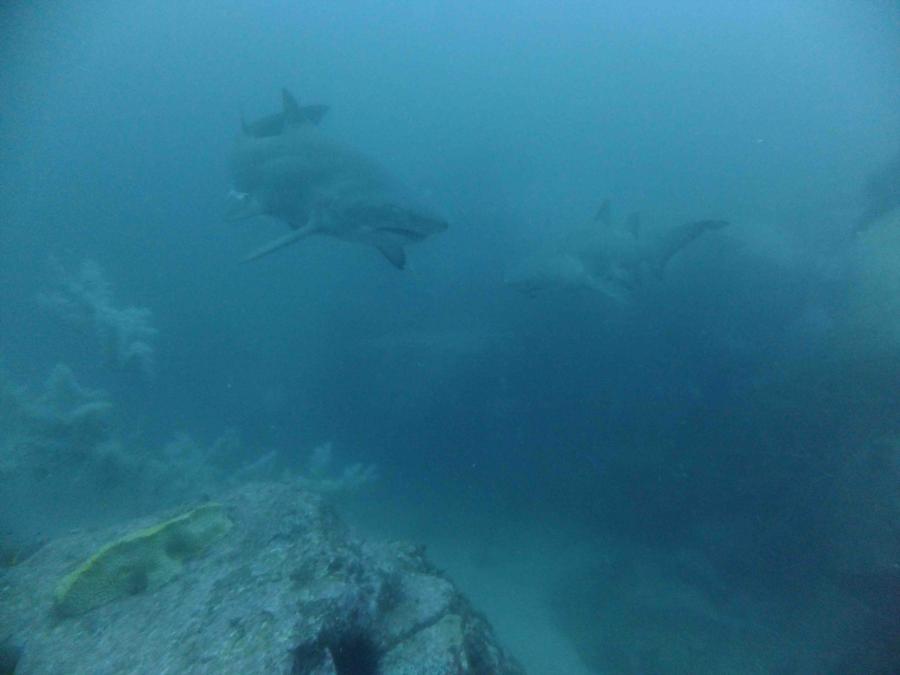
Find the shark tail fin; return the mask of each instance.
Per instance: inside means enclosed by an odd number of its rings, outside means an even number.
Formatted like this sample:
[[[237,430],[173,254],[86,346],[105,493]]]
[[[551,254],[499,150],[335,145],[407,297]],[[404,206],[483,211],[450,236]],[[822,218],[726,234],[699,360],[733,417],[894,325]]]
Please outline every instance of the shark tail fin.
[[[260,247],[249,254],[243,260],[243,262],[250,262],[266,256],[274,252],[290,245],[314,233],[314,229],[310,227],[304,227],[277,238]]]
[[[728,221],[720,220],[702,220],[682,224],[670,230],[663,235],[657,255],[653,263],[653,272],[657,278],[661,278],[668,263],[676,254],[707,231],[720,229],[728,225]]]

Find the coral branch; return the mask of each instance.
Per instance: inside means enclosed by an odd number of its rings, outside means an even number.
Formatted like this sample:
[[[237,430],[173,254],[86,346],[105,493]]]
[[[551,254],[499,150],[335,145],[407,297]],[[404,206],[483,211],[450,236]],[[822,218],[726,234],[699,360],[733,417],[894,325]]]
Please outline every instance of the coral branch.
[[[158,332],[152,325],[152,313],[148,308],[132,307],[116,307],[113,303],[112,287],[97,264],[89,260],[84,261],[76,274],[69,274],[57,261],[51,260],[58,281],[55,289],[39,294],[38,299],[40,303],[66,322],[90,331],[103,350],[110,364],[118,369],[135,368],[145,376],[152,376],[154,368],[154,341]]]

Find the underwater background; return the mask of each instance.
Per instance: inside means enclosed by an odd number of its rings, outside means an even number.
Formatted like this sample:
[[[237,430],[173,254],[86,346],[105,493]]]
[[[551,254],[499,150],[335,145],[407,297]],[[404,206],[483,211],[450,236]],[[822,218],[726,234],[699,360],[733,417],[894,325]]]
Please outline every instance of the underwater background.
[[[900,6],[891,2],[442,2],[359,2],[348,3],[5,3],[0,13],[0,516],[5,566],[62,531],[124,519],[209,493],[248,476],[320,471],[333,454],[336,506],[363,535],[419,541],[488,617],[502,642],[531,673],[900,673],[900,167]],[[410,249],[407,269],[398,272],[368,247],[315,237],[257,262],[241,264],[243,255],[285,228],[266,218],[226,223],[227,161],[242,121],[277,111],[283,86],[303,101],[330,105],[323,130],[381,164],[449,223],[448,230]],[[618,218],[632,210],[663,226],[708,217],[731,221],[678,254],[663,275],[624,305],[583,289],[524,297],[503,282],[508,269],[566,229],[586,221],[608,197]],[[40,436],[23,430],[22,409],[55,429]]]

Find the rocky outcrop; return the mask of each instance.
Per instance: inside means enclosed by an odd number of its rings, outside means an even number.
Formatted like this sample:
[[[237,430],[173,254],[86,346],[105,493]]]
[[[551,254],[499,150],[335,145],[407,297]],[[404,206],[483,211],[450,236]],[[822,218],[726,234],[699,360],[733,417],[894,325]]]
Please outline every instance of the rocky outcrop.
[[[0,643],[17,658],[15,674],[207,673],[281,673],[288,675],[522,674],[523,670],[497,645],[488,622],[476,612],[448,579],[428,563],[421,548],[401,543],[366,543],[353,538],[321,498],[292,483],[255,483],[240,488],[218,499],[234,526],[200,557],[189,558],[175,578],[158,588],[134,584],[134,592],[73,617],[54,610],[54,594],[60,581],[109,543],[178,515],[176,511],[98,532],[75,534],[50,542],[29,559],[6,571],[0,581]]]

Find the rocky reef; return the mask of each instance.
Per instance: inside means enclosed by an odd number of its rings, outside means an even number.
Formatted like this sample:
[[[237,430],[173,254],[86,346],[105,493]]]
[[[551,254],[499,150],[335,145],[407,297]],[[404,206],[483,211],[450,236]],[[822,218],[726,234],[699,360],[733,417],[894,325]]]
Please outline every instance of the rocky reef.
[[[133,585],[131,592],[73,616],[55,611],[57,585],[107,546],[177,517],[188,507],[99,531],[74,533],[54,540],[0,576],[0,641],[19,675],[42,673],[272,673],[322,675],[385,675],[440,674],[517,675],[525,671],[500,648],[486,619],[476,612],[448,578],[429,563],[422,549],[408,544],[363,542],[350,534],[320,496],[305,488],[302,481],[250,483],[219,496],[218,501],[233,526],[202,555],[186,559],[176,574],[161,585]]]
[[[69,366],[58,364],[40,388],[30,389],[13,383],[0,368],[0,516],[0,567],[12,565],[23,553],[39,543],[73,527],[100,526],[142,516],[220,492],[251,481],[269,480],[284,475],[301,482],[305,490],[336,496],[357,490],[377,479],[374,465],[359,463],[343,464],[335,460],[331,442],[326,442],[309,451],[307,464],[286,466],[278,449],[262,450],[255,456],[241,441],[235,430],[227,430],[211,443],[200,443],[186,433],[177,433],[165,444],[142,442],[117,413],[116,406],[105,392],[82,386]]]

